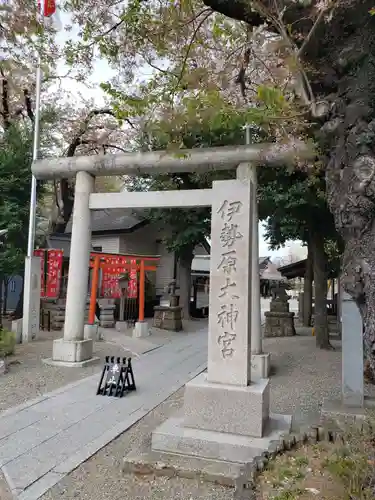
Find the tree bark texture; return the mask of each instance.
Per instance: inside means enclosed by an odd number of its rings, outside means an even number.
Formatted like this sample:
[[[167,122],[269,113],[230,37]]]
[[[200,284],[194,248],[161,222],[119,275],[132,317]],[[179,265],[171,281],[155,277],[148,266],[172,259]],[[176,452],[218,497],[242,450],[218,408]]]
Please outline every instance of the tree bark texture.
[[[246,0],[203,0],[207,6],[231,18],[243,21],[254,27],[266,22],[272,31],[280,32],[275,21],[281,19],[284,26],[284,33],[290,31],[290,40],[297,48],[297,54],[308,78],[315,102],[324,102],[326,111],[317,118],[311,104],[310,110],[314,133],[319,142],[326,173],[328,203],[335,220],[335,225],[345,244],[342,267],[342,281],[344,289],[356,300],[364,322],[364,336],[366,355],[375,374],[375,17],[368,13],[374,6],[373,0],[345,0],[341,2],[329,2],[324,5],[317,0],[299,2],[262,0],[253,3]]]
[[[3,299],[5,292],[5,281],[3,276],[0,276],[0,329],[2,328],[2,324],[3,314],[2,315],[3,309]]]
[[[312,258],[311,243],[308,246],[308,254],[306,264],[306,271],[304,279],[304,284],[303,307],[303,326],[307,327],[311,326],[312,312],[312,293],[313,271],[313,262]]]
[[[3,317],[6,315],[7,311],[8,293],[8,288],[10,280],[10,278],[6,277],[5,279],[4,277],[3,286],[4,291],[3,294],[3,304],[2,302],[3,314],[2,312]]]
[[[324,59],[326,66],[331,65],[334,71],[331,92],[328,96],[330,103],[330,113],[326,122],[320,129],[321,143],[326,154],[326,174],[328,201],[335,220],[335,224],[345,243],[342,265],[342,283],[344,288],[356,301],[364,322],[364,335],[365,353],[374,374],[375,372],[375,19],[368,14],[373,4],[369,1],[355,2],[346,2],[331,22],[331,31],[327,28],[324,33]]]

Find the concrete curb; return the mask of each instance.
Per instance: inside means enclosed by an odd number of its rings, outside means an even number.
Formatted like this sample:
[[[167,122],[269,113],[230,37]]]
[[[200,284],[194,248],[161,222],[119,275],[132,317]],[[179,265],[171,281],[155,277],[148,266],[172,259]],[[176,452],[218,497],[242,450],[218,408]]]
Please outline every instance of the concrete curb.
[[[256,500],[255,491],[255,483],[257,478],[265,469],[268,463],[275,459],[278,456],[290,450],[296,450],[307,444],[315,444],[319,442],[336,442],[343,439],[344,430],[337,428],[330,428],[326,426],[317,425],[313,425],[297,433],[293,433],[283,436],[279,441],[274,441],[271,445],[271,450],[265,452],[260,456],[255,457],[251,463],[245,465],[242,472],[235,481],[234,488],[234,500]]]
[[[133,459],[128,456],[124,458],[123,467],[123,473],[144,476],[150,475],[170,477],[179,477],[187,479],[193,479],[212,483],[227,487],[234,488],[234,500],[255,500],[255,484],[258,477],[265,469],[268,463],[287,451],[297,449],[306,444],[315,444],[321,441],[335,442],[343,438],[343,433],[341,429],[318,425],[303,428],[297,433],[284,434],[280,439],[271,442],[269,450],[254,458],[251,462],[244,465],[226,463],[221,465],[217,461],[217,467],[205,469],[203,459],[191,457],[189,467],[185,463],[181,465],[177,459],[173,461],[163,459],[163,454],[156,454],[150,461],[150,454],[146,451],[144,459],[138,456]]]

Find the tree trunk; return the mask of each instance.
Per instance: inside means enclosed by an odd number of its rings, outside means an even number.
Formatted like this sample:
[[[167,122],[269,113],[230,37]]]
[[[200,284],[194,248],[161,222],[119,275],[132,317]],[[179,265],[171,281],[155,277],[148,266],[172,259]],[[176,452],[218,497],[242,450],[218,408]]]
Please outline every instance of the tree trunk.
[[[312,256],[311,243],[308,246],[308,253],[306,265],[306,271],[304,279],[304,285],[303,308],[303,326],[309,327],[311,326],[312,312],[312,293],[313,271],[313,260]]]
[[[9,278],[5,278],[3,282],[4,286],[3,302],[2,306],[3,308],[3,317],[6,315],[7,311],[8,290],[8,287],[10,280]]]
[[[2,306],[3,300],[5,293],[5,281],[2,275],[0,275],[0,328],[2,328],[2,310],[3,310]]]
[[[23,314],[23,306],[24,286],[24,276],[22,276],[22,283],[20,295],[18,300],[16,308],[14,314],[14,319],[18,319],[22,318]]]
[[[342,265],[342,284],[345,291],[356,301],[364,322],[364,334],[365,354],[374,375],[375,373],[375,99],[375,52],[374,19],[368,12],[373,5],[372,1],[352,2],[344,4],[333,17],[330,28],[324,32],[324,62],[334,68],[335,84],[336,90],[329,97],[331,108],[329,120],[321,129],[321,144],[327,152],[326,159],[327,163],[326,176],[328,201],[335,220],[335,224],[345,244]]]
[[[314,322],[314,327],[317,347],[324,349],[331,348],[329,340],[328,318],[327,309],[327,261],[324,246],[324,239],[319,233],[311,234],[310,242],[313,259],[314,285],[315,291]]]
[[[188,320],[190,317],[190,306],[191,284],[191,268],[193,257],[193,249],[185,252],[179,256],[180,270],[179,282],[180,290],[180,305],[182,308],[183,319]]]
[[[65,179],[61,179],[58,186],[56,184],[55,201],[57,206],[57,210],[50,222],[50,233],[57,233],[61,234],[65,232],[66,227],[72,215],[74,203],[74,185],[72,181]]]
[[[374,0],[351,0],[327,5],[321,9],[318,1],[300,2],[271,2],[260,0],[252,10],[247,0],[203,0],[206,5],[223,14],[257,27],[267,19],[274,28],[275,22],[271,19],[283,19],[285,33],[291,26],[291,38],[298,48],[301,63],[305,71],[305,77],[300,79],[309,81],[312,118],[323,155],[322,163],[326,170],[326,178],[328,202],[335,219],[335,224],[345,244],[342,271],[342,281],[345,291],[355,299],[363,317],[366,356],[375,375],[375,53],[374,18],[369,12],[374,6]],[[259,3],[265,9],[256,9]],[[319,102],[321,106],[312,106]]]

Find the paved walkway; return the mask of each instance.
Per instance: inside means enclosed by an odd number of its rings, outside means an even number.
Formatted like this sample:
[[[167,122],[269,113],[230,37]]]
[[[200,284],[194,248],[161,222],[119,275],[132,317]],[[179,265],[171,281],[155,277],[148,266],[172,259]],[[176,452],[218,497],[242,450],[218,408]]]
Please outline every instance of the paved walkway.
[[[133,367],[137,390],[121,399],[99,396],[95,396],[100,374],[92,376],[0,414],[0,465],[14,496],[21,500],[36,500],[63,477],[131,426],[183,385],[207,367],[207,328],[200,331],[181,336],[169,343],[134,360]]]

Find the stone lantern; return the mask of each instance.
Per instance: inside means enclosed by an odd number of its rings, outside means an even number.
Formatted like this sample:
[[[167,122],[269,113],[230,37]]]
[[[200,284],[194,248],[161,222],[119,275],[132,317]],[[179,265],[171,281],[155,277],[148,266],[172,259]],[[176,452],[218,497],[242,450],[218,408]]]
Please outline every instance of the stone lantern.
[[[163,296],[160,301],[160,305],[154,307],[154,313],[153,326],[161,329],[173,331],[180,331],[183,329],[182,320],[182,307],[178,305],[178,298],[176,294],[176,280],[172,280],[167,287],[168,296]]]
[[[296,334],[294,324],[294,312],[289,312],[289,297],[285,289],[285,285],[279,282],[273,292],[273,297],[270,306],[270,311],[265,312],[265,317],[266,321],[264,335],[266,337],[276,337],[293,336]]]

